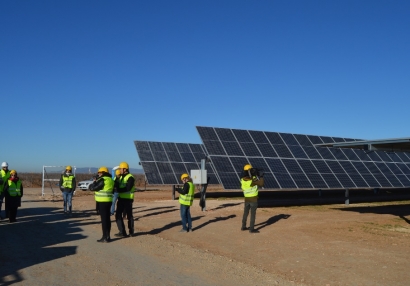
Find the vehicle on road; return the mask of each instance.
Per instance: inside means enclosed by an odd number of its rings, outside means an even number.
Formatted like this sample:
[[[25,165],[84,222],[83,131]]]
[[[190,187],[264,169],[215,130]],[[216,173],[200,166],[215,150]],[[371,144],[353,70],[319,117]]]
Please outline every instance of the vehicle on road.
[[[89,185],[93,183],[93,178],[91,178],[91,179],[83,181],[80,181],[77,186],[77,188],[83,190],[83,191],[88,190],[89,186]]]

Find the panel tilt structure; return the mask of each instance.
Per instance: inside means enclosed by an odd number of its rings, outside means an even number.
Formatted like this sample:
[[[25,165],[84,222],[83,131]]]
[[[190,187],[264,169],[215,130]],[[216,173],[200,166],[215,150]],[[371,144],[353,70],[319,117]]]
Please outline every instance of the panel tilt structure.
[[[273,132],[197,126],[197,130],[200,136],[207,155],[211,161],[224,189],[239,189],[240,174],[244,165],[248,163],[264,172],[265,184],[265,189],[286,189],[290,190],[329,189],[399,188],[405,188],[410,187],[410,152],[389,152],[377,150],[366,150],[355,148],[345,148],[329,147],[325,145],[335,146],[339,143],[361,142],[365,140],[346,138]]]

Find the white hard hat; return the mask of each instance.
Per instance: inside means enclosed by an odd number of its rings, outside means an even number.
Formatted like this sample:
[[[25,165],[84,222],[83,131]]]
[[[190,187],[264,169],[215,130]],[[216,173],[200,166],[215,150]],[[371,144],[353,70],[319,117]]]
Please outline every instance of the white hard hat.
[[[1,167],[8,167],[8,163],[6,162],[2,162]]]

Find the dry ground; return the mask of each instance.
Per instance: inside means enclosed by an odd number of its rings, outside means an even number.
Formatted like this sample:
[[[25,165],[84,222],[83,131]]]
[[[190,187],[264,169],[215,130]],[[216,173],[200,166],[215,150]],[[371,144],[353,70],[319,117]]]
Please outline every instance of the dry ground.
[[[24,208],[33,204],[52,209],[51,213],[60,215],[61,222],[79,223],[75,232],[82,237],[71,240],[78,249],[68,257],[53,257],[18,266],[10,270],[5,269],[4,257],[13,260],[13,254],[1,250],[0,285],[7,285],[13,282],[29,285],[39,285],[47,281],[55,285],[81,285],[78,275],[72,280],[72,266],[80,273],[82,268],[90,270],[90,265],[99,265],[97,261],[105,252],[113,255],[112,260],[122,264],[121,252],[108,252],[112,248],[131,249],[147,259],[157,259],[149,269],[158,267],[162,269],[145,277],[144,265],[136,266],[141,272],[139,276],[145,278],[136,283],[112,273],[105,277],[100,273],[88,273],[94,282],[82,281],[86,284],[95,285],[99,283],[95,277],[103,277],[103,285],[209,285],[409,285],[410,247],[410,201],[352,204],[348,206],[343,204],[277,207],[261,200],[262,207],[258,208],[256,221],[259,234],[252,234],[240,230],[243,208],[243,198],[207,198],[207,211],[201,211],[196,198],[192,211],[194,233],[181,233],[178,200],[171,200],[171,190],[142,191],[135,194],[134,215],[137,236],[110,242],[104,252],[101,244],[94,243],[101,235],[99,219],[94,213],[95,202],[89,192],[78,192],[73,201],[75,213],[72,218],[61,215],[62,197],[51,198],[48,194],[45,199],[40,197],[41,189],[28,189],[17,224],[9,224],[3,221],[0,225],[0,239],[10,243],[6,232],[10,233],[11,226],[15,228],[21,226],[28,235],[39,230],[32,221],[40,214]],[[54,241],[41,246],[42,250],[46,247],[61,247]],[[64,263],[65,268],[56,271],[51,264]],[[57,275],[60,270],[64,280],[52,279],[49,275]],[[88,243],[88,253],[81,245],[84,241]],[[181,274],[189,276],[183,281],[178,280]],[[116,223],[112,224],[112,233],[117,232]],[[26,260],[32,256],[19,253]],[[183,270],[174,267],[182,264]],[[42,239],[47,240],[49,236],[45,234]],[[198,279],[193,278],[189,273],[193,273]],[[176,277],[172,276],[175,272],[179,273]]]

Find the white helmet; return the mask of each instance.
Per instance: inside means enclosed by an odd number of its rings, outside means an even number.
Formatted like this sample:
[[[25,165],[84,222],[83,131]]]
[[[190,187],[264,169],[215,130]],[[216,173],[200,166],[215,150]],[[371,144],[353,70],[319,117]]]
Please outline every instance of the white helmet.
[[[1,167],[8,167],[8,163],[6,162],[2,162]]]

